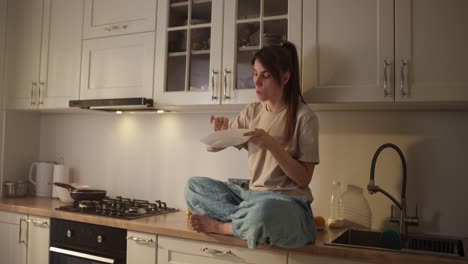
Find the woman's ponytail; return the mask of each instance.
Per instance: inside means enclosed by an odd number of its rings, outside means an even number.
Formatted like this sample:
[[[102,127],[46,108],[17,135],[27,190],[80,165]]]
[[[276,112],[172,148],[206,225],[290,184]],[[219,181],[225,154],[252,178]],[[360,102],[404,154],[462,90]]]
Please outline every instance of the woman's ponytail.
[[[282,44],[282,48],[287,51],[290,63],[289,67],[290,77],[288,83],[285,87],[283,95],[285,102],[287,106],[286,121],[284,132],[288,142],[292,137],[296,123],[296,119],[297,111],[299,104],[299,99],[303,103],[305,103],[301,93],[300,82],[300,75],[298,53],[296,48],[294,44],[290,42],[285,42]]]

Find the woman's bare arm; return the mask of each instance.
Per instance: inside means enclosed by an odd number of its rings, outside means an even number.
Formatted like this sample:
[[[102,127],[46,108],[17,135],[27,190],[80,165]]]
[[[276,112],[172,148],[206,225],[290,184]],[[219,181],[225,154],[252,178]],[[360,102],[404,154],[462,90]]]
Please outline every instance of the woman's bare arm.
[[[270,135],[262,129],[254,129],[256,130],[245,133],[246,136],[251,136],[250,141],[260,147],[268,149],[276,160],[281,168],[289,178],[295,182],[299,187],[303,187],[308,186],[312,178],[312,175],[315,167],[315,163],[311,162],[305,162],[299,161],[295,159]]]

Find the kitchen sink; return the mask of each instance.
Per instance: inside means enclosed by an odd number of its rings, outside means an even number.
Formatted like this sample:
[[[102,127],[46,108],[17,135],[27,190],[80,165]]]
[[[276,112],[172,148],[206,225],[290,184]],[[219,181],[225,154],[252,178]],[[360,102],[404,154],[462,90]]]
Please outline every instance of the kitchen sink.
[[[325,243],[326,245],[352,247],[356,248],[382,250],[420,254],[459,257],[466,257],[465,254],[468,243],[468,239],[464,239],[431,235],[419,234],[409,234],[406,240],[402,241],[401,247],[397,245],[401,243],[390,243],[382,241],[382,232],[370,230],[348,229],[341,234],[329,243]],[[393,238],[392,242],[396,242]]]

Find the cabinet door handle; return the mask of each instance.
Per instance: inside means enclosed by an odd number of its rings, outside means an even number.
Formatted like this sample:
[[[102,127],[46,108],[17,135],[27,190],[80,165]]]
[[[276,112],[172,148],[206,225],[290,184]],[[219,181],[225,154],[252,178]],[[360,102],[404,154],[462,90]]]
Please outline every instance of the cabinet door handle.
[[[46,226],[50,225],[48,223],[48,221],[41,221],[32,219],[29,219],[25,220],[25,222],[30,223],[37,225],[42,225]]]
[[[152,239],[145,239],[132,236],[127,236],[126,239],[128,240],[132,240],[138,243],[155,244],[155,241]]]
[[[400,63],[400,75],[401,73],[400,82],[400,89],[402,97],[407,95],[407,91],[405,89],[405,73],[404,69],[407,64],[407,62],[406,62],[402,59]]]
[[[384,97],[386,97],[391,93],[389,93],[387,88],[388,84],[388,76],[387,69],[391,64],[391,62],[389,62],[386,60],[384,60],[383,69],[383,76],[384,78],[383,83]]]
[[[36,94],[34,93],[35,87],[37,84],[36,82],[32,81],[31,86],[31,96],[30,103],[31,105],[35,105],[36,104],[34,96]]]
[[[45,83],[45,82],[40,81],[39,84],[39,95],[38,93],[39,103],[37,103],[41,105],[43,104],[44,94],[43,87],[44,89]],[[42,94],[41,92],[42,90]]]
[[[201,251],[213,254],[219,254],[231,256],[235,256],[234,255],[230,250],[224,251],[222,251],[214,249],[210,249],[205,247],[206,248],[202,248]]]
[[[215,96],[215,83],[214,85],[215,74],[218,74],[218,72],[214,70],[211,70],[211,90],[210,88],[211,92],[211,99],[213,100],[217,100],[218,98],[219,97]]]
[[[115,25],[107,27],[103,28],[108,31],[117,30],[125,29],[129,26],[127,24],[124,24],[120,25]]]
[[[224,95],[223,96],[225,100],[231,99],[229,98],[231,97],[227,95],[227,85],[228,87],[227,80],[227,75],[231,73],[231,71],[225,68],[223,72],[224,82],[224,87],[223,91]]]
[[[26,219],[22,218],[20,218],[19,225],[19,244],[23,244],[22,243],[26,244],[25,240],[22,240],[22,223],[23,221],[26,222]]]

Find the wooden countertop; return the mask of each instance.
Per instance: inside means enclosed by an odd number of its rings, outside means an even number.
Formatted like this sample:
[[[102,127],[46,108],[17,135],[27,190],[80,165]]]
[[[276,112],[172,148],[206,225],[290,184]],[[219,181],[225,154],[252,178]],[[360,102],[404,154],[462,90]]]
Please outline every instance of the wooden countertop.
[[[229,245],[247,247],[247,242],[236,237],[212,234],[209,235],[192,231],[187,221],[185,211],[131,220],[124,220],[120,219],[61,211],[54,209],[65,204],[56,199],[32,197],[27,197],[23,198],[0,198],[0,211],[4,211],[77,221],[120,228],[131,230],[157,234],[161,235]],[[326,230],[317,232],[317,239],[315,244],[296,249],[289,250],[289,252],[295,252],[326,257],[333,257],[370,263],[451,263],[459,263],[468,264],[468,259],[430,256],[404,253],[381,250],[367,250],[344,247],[324,245],[343,232],[343,230],[338,230],[324,229]],[[269,249],[265,246],[260,246],[259,249]],[[271,248],[285,250],[276,247]]]

